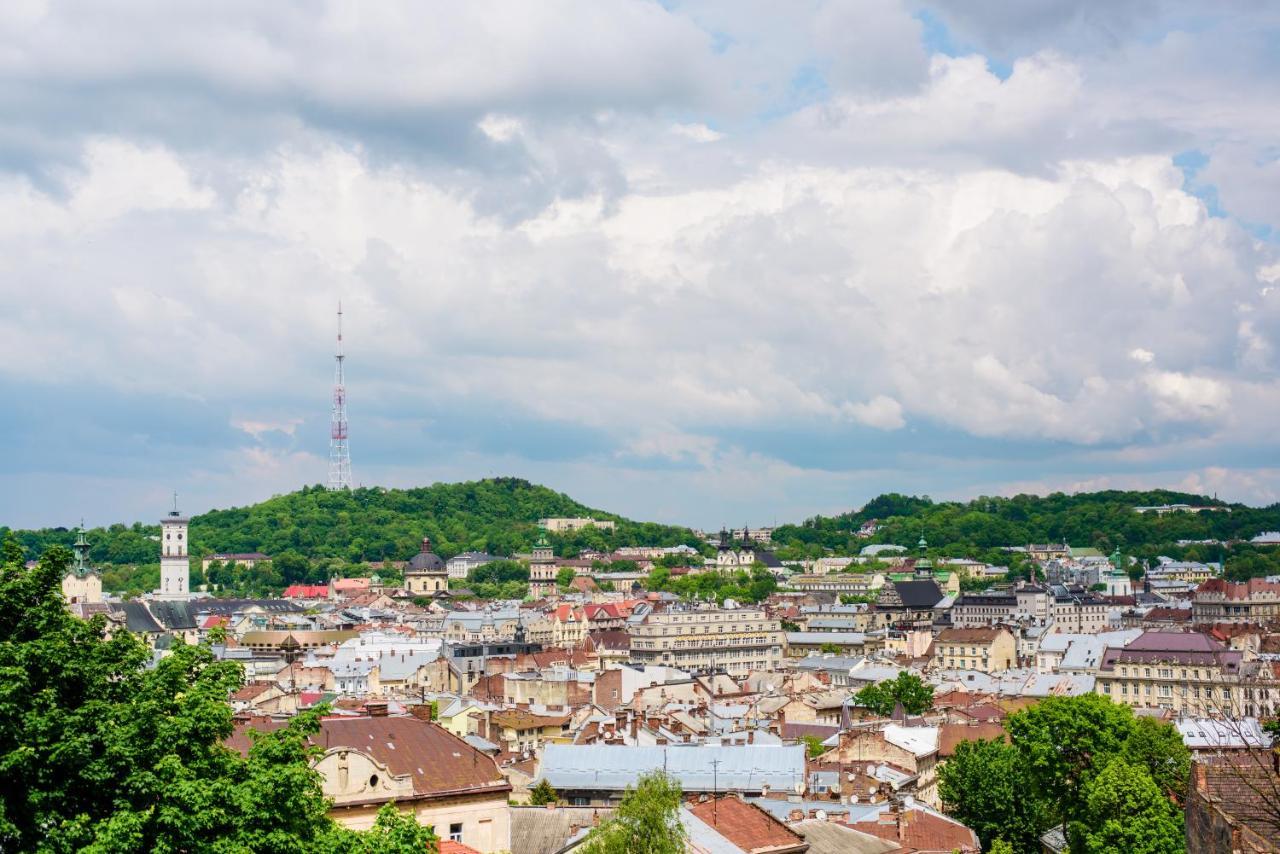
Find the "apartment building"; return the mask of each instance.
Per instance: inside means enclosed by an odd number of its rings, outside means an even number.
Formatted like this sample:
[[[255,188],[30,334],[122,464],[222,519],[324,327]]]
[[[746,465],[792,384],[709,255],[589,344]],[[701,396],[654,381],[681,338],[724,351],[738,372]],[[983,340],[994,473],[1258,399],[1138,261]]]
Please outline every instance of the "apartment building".
[[[983,592],[960,595],[955,601],[950,612],[953,625],[957,628],[981,627],[1016,619],[1019,612],[1019,597],[1013,592]]]
[[[762,609],[745,608],[726,610],[678,609],[651,613],[630,628],[632,661],[646,665],[663,665],[694,671],[722,668],[731,675],[742,676],[752,670],[777,669],[783,660],[784,637],[778,620],[769,618]]]
[[[1108,647],[1103,654],[1096,681],[1096,691],[1116,701],[1135,707],[1168,709],[1181,714],[1206,715],[1238,714],[1244,698],[1241,682],[1243,652],[1231,650],[1207,635],[1193,632],[1147,631],[1124,647]]]
[[[992,673],[1013,668],[1017,661],[1016,639],[1009,630],[1001,627],[943,629],[934,640],[933,664],[939,668],[976,670],[986,673]]]
[[[553,517],[540,519],[538,524],[547,531],[553,533],[569,533],[590,527],[611,531],[615,530],[616,524],[613,520],[599,520],[587,517]]]
[[[1213,622],[1267,622],[1280,616],[1280,576],[1272,576],[1265,578],[1255,578],[1245,582],[1230,582],[1220,578],[1211,579],[1201,584],[1192,595],[1193,614],[1196,621]]]

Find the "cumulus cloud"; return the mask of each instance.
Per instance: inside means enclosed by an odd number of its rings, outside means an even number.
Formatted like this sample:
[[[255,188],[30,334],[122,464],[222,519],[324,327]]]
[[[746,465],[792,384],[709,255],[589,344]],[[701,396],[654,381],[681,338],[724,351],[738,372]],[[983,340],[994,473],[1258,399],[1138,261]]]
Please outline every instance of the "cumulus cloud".
[[[929,54],[920,7],[884,0],[816,1],[784,16],[768,4],[623,2],[448,7],[251,4],[219,9],[138,1],[111,15],[75,4],[8,8],[0,26],[0,103],[15,120],[0,130],[0,299],[0,383],[70,392],[90,384],[127,402],[183,401],[219,427],[190,469],[221,499],[240,488],[277,491],[322,461],[335,302],[346,305],[354,449],[361,480],[557,471],[576,484],[627,483],[667,509],[698,512],[717,488],[767,501],[771,477],[796,513],[836,509],[881,488],[936,492],[996,481],[972,467],[1000,469],[1002,482],[1086,482],[1109,466],[1142,466],[1178,482],[1229,446],[1275,450],[1262,425],[1280,400],[1278,253],[1258,230],[1279,216],[1265,191],[1273,162],[1256,156],[1272,119],[1256,116],[1256,95],[1191,83],[1183,104],[1156,82],[1196,47],[1185,33],[1126,42],[1148,16],[1073,22],[1112,31],[1124,49],[1080,51],[1051,9],[1025,9],[1003,43],[1030,46],[1001,71],[981,53]],[[103,434],[138,436],[138,454],[173,438],[140,416],[103,418]],[[1191,181],[1173,155],[1203,146],[1207,166]],[[1267,487],[1242,476],[1211,481],[1255,497]],[[1238,68],[1255,73],[1266,59],[1250,47]],[[32,435],[32,446],[56,468],[52,446]],[[1208,39],[1239,28],[1213,24]]]

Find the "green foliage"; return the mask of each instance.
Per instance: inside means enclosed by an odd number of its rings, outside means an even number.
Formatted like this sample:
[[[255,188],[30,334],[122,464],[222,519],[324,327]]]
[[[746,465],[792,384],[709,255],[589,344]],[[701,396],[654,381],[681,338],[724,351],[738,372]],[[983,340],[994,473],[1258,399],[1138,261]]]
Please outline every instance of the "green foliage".
[[[908,714],[917,715],[923,713],[932,707],[934,689],[919,677],[906,671],[901,671],[895,679],[866,686],[854,695],[854,702],[878,715],[885,716],[891,714],[896,704],[900,701]]]
[[[529,568],[518,561],[510,560],[496,560],[471,570],[468,576],[468,581],[472,583],[503,583],[511,581],[528,582],[530,577]]]
[[[1090,854],[1105,854],[1122,851],[1132,854],[1179,854],[1185,850],[1185,844],[1182,813],[1165,797],[1143,767],[1131,765],[1121,758],[1113,758],[1084,788],[1084,808],[1081,820],[1072,822],[1071,836],[1076,850]]]
[[[678,815],[681,803],[681,789],[677,780],[662,772],[652,772],[641,776],[634,788],[628,787],[614,815],[592,831],[578,850],[583,854],[682,854],[686,849],[686,835]]]
[[[1260,531],[1280,528],[1280,505],[1258,508],[1221,502],[1211,498],[1164,490],[1142,491],[1106,491],[1070,495],[1055,493],[1046,496],[982,497],[966,502],[934,502],[928,498],[890,494],[877,497],[860,510],[832,517],[817,516],[797,525],[783,525],[774,530],[773,539],[780,553],[784,547],[815,545],[851,555],[869,542],[914,546],[923,530],[939,555],[976,557],[1000,565],[1015,558],[995,550],[1002,546],[1042,542],[1066,542],[1078,546],[1093,546],[1109,553],[1115,546],[1153,558],[1143,547],[1168,545],[1180,540],[1247,539]],[[1168,503],[1229,506],[1232,512],[1138,514],[1133,507]],[[871,540],[859,539],[853,534],[863,522],[875,518],[882,527]],[[1262,561],[1243,561],[1238,573],[1263,573]],[[1205,555],[1192,560],[1218,560],[1221,556]]]
[[[208,647],[176,643],[169,654],[149,668],[150,652],[138,638],[122,630],[107,638],[104,618],[82,621],[68,614],[60,594],[60,581],[72,557],[66,549],[55,545],[32,570],[19,564],[16,549],[3,549],[7,562],[0,570],[0,794],[0,850],[51,852],[217,851],[236,852],[400,852],[407,830],[380,837],[341,830],[330,820],[307,737],[318,730],[321,708],[298,715],[284,728],[255,738],[246,759],[223,745],[233,726],[227,695],[243,683],[239,663],[215,660]]]
[[[1039,835],[1048,824],[1042,801],[1027,795],[1021,756],[1017,749],[1002,740],[960,742],[953,756],[938,771],[939,794],[951,814],[976,832],[983,843],[995,852],[997,842],[1003,842],[1006,850],[1020,854],[1033,854],[1040,849]]]
[[[1100,695],[1088,694],[1077,697],[1048,699],[1007,719],[1006,724],[1012,744],[962,744],[939,772],[939,792],[954,814],[975,829],[986,844],[1002,838],[1020,852],[1038,851],[1037,835],[1058,823],[1065,824],[1073,851],[1139,850],[1155,853],[1180,849],[1182,834],[1182,812],[1176,801],[1185,796],[1190,764],[1189,753],[1172,725],[1134,716],[1129,708]],[[1128,825],[1142,827],[1143,841],[1129,835]]]
[[[191,518],[191,552],[195,557],[215,552],[262,552],[277,558],[273,564],[245,571],[244,588],[277,589],[287,583],[324,582],[336,566],[342,569],[370,561],[407,559],[418,551],[422,536],[430,536],[435,551],[447,558],[468,549],[507,555],[530,548],[538,533],[537,519],[553,516],[588,516],[616,521],[615,532],[591,528],[569,534],[549,536],[558,554],[569,554],[588,546],[607,551],[623,545],[702,545],[687,528],[635,522],[585,506],[560,493],[511,477],[403,490],[376,487],[334,492],[317,485],[246,507],[214,511]],[[104,572],[104,586],[111,590],[147,591],[158,584],[158,564],[152,581],[149,568],[158,559],[158,525],[132,524],[88,530],[92,560],[98,565],[119,570]],[[76,532],[65,527],[13,532],[27,555],[39,554],[54,545],[71,546]],[[126,567],[148,567],[145,579]],[[277,559],[289,554],[283,567]]]
[[[540,806],[557,803],[559,799],[558,794],[548,781],[544,779],[530,789],[530,799],[529,803],[536,806]]]
[[[827,752],[827,748],[822,745],[823,739],[818,736],[812,735],[806,735],[801,737],[807,747],[807,754],[810,759],[814,759]]]
[[[573,581],[576,573],[572,567],[562,567],[557,571],[556,582],[559,588],[563,589],[567,589]]]
[[[1180,804],[1185,803],[1191,768],[1191,755],[1179,732],[1168,724],[1149,718],[1136,718],[1126,739],[1122,756],[1132,765],[1145,769],[1156,786],[1167,798],[1172,797]]]
[[[837,654],[841,652],[841,647],[834,643],[827,642],[822,644],[820,647],[820,652],[824,653]]]
[[[336,828],[321,846],[325,854],[416,854],[438,851],[438,839],[431,828],[418,824],[412,814],[401,813],[392,801],[380,808],[372,828],[364,833]]]
[[[727,597],[743,603],[758,603],[777,590],[777,582],[768,569],[756,564],[750,571],[740,570],[729,572],[705,571],[701,573],[672,577],[668,568],[656,567],[651,571],[646,584],[649,590],[660,590],[674,593],[685,598],[722,603]]]
[[[986,854],[1016,854],[1020,849],[1015,848],[1012,844],[1002,839],[997,838],[992,842],[987,850]]]

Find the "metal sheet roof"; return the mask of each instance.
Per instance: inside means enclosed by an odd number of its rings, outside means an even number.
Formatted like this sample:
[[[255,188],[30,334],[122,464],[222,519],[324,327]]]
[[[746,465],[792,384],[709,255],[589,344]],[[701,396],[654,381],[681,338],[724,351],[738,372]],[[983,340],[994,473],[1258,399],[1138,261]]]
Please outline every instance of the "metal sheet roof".
[[[704,792],[733,790],[758,791],[764,784],[776,791],[792,791],[805,780],[804,746],[750,745],[734,746],[678,745],[648,747],[604,745],[549,745],[545,747],[539,774],[558,790],[621,790],[635,783],[640,774],[656,770],[665,770],[679,780],[684,791]]]

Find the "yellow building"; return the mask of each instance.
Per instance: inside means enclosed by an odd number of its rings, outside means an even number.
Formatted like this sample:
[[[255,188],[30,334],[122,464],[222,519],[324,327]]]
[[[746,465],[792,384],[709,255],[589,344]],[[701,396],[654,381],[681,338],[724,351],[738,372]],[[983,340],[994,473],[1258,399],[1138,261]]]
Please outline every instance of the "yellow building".
[[[1010,630],[1001,627],[943,629],[934,640],[933,665],[940,668],[977,670],[986,673],[992,673],[1013,668],[1017,663],[1016,640]]]

